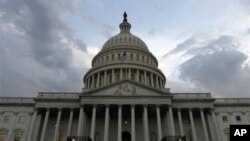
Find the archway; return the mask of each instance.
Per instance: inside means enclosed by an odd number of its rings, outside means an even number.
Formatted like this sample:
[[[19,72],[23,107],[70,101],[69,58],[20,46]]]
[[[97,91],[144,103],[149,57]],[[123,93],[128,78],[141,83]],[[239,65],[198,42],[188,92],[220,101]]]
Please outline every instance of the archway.
[[[123,133],[122,131],[122,141],[131,141],[131,136],[129,132],[128,131],[124,131]]]

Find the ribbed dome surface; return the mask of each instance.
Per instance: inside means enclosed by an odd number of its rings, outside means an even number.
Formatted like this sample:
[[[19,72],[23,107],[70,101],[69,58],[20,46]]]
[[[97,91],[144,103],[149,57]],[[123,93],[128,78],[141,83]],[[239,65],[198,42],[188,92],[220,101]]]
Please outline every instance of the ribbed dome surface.
[[[125,46],[129,46],[141,49],[148,50],[148,48],[146,44],[138,37],[128,32],[122,32],[117,35],[112,37],[108,40],[106,42],[103,46],[102,49],[103,50],[114,48],[117,48]]]

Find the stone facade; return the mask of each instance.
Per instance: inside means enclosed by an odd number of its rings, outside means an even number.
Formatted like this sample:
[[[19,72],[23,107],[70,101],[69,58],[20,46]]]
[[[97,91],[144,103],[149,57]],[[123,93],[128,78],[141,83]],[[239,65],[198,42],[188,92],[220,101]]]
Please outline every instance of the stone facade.
[[[100,52],[94,58],[92,62],[92,67],[85,75],[83,79],[84,85],[83,91],[78,93],[50,92],[39,92],[37,97],[31,98],[20,98],[0,97],[0,141],[66,141],[67,137],[71,136],[78,137],[86,136],[95,141],[160,141],[165,137],[175,136],[180,135],[185,137],[187,141],[229,141],[229,124],[250,124],[250,98],[213,98],[210,93],[171,93],[169,89],[165,87],[166,79],[164,75],[158,68],[158,61],[149,50],[147,46],[141,39],[130,33],[131,24],[128,23],[126,13],[123,21],[120,25],[121,32],[107,41]]]

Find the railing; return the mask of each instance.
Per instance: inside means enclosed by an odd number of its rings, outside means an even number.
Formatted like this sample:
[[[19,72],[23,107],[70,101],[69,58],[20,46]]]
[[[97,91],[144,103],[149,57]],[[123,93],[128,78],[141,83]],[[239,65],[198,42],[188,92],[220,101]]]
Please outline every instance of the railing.
[[[33,98],[21,97],[0,97],[0,103],[34,103]]]
[[[80,94],[79,92],[39,92],[38,94],[38,98],[78,98]]]
[[[175,99],[176,98],[212,98],[210,93],[172,93]]]
[[[214,101],[217,103],[249,103],[250,105],[250,98],[218,98]]]

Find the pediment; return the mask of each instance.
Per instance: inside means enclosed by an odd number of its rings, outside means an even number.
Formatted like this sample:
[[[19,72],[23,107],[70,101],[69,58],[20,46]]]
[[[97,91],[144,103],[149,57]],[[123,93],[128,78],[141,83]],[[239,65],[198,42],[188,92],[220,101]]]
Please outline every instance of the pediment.
[[[165,92],[159,89],[157,89],[151,88],[141,84],[128,80],[124,80],[104,87],[89,91],[88,91],[82,94],[97,95],[101,95],[99,96],[105,95],[122,96],[136,96],[140,95],[151,96],[157,96],[166,94]]]

